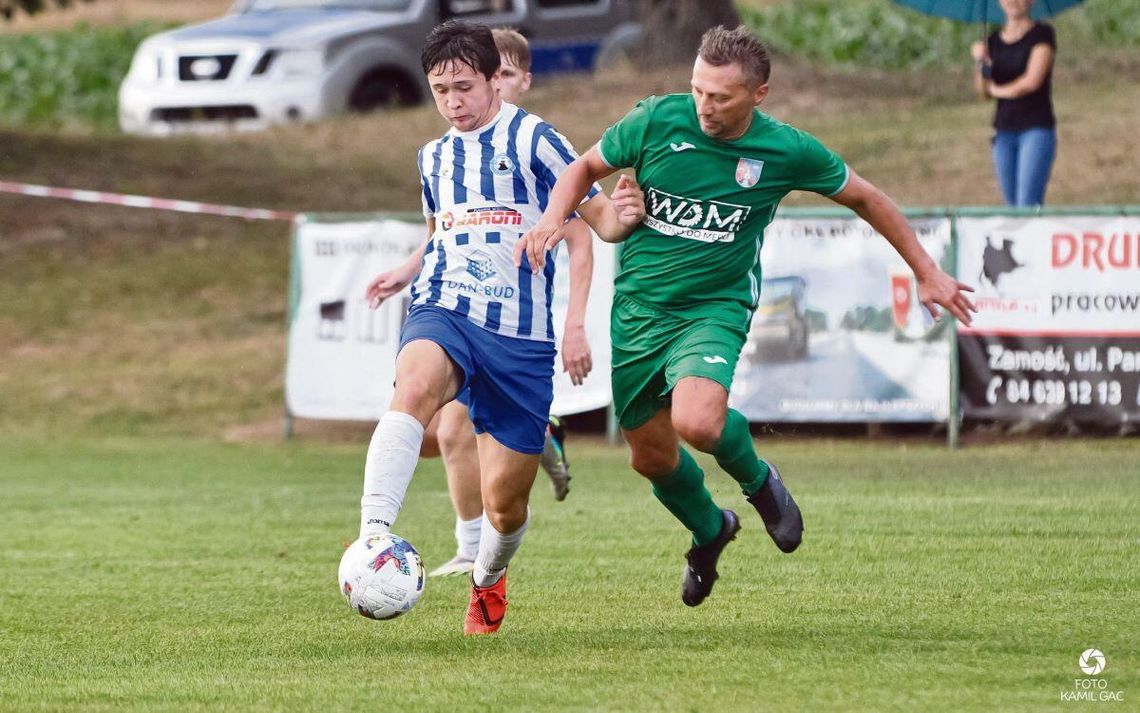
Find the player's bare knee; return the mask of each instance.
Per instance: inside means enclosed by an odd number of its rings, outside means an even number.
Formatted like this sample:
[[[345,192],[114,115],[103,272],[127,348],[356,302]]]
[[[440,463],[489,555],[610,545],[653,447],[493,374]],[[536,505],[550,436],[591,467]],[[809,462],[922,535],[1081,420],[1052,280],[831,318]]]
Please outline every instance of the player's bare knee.
[[[475,437],[470,423],[455,424],[448,422],[441,422],[438,431],[438,439],[441,450],[451,453],[455,453],[466,447],[475,447]]]
[[[414,374],[398,379],[393,397],[389,409],[411,414],[422,421],[429,421],[438,407],[439,395],[430,380],[419,375]]]
[[[724,428],[725,421],[723,413],[719,416],[702,411],[684,412],[674,410],[672,419],[674,428],[677,433],[683,440],[699,450],[706,452],[712,451],[719,441]]]
[[[514,532],[520,528],[526,521],[527,511],[526,503],[522,502],[521,507],[514,504],[503,506],[491,506],[484,502],[484,516],[497,531],[503,534]]]

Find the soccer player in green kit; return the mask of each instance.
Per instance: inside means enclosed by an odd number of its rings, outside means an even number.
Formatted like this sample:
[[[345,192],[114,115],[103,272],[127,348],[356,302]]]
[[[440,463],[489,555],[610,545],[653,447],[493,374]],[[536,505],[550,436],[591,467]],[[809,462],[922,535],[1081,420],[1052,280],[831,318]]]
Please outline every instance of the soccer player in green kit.
[[[762,236],[781,199],[792,190],[815,191],[855,211],[892,244],[916,274],[921,302],[937,317],[937,304],[968,325],[974,306],[963,292],[973,290],[943,272],[920,245],[908,223],[890,199],[809,134],[771,118],[757,109],[768,93],[769,60],[765,46],[743,26],[731,31],[719,26],[705,33],[693,70],[690,94],[648,97],[603,134],[602,141],[580,157],[559,178],[541,220],[516,247],[516,263],[525,251],[534,269],[540,269],[545,251],[561,240],[561,226],[592,183],[621,168],[633,167],[646,197],[647,216],[623,244],[612,312],[612,377],[614,404],[622,431],[631,448],[631,466],[652,483],[654,495],[693,534],[682,584],[682,602],[695,607],[708,596],[717,577],[716,560],[741,527],[735,512],[716,506],[705,486],[703,472],[678,440],[709,454],[737,481],[780,551],[793,552],[802,540],[803,520],[776,467],[756,456],[746,417],[726,405],[733,375],[759,295]]]

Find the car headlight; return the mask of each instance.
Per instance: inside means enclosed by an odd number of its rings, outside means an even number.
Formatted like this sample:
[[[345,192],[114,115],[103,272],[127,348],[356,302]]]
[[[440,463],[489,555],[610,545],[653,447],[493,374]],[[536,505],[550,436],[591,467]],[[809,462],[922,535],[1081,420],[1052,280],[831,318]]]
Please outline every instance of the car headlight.
[[[140,82],[153,83],[159,80],[162,75],[162,53],[158,48],[143,46],[135,53],[129,72],[132,78]]]
[[[277,75],[285,80],[305,79],[319,76],[323,72],[325,61],[325,53],[323,49],[305,49],[301,50],[282,50],[275,57],[273,62]]]

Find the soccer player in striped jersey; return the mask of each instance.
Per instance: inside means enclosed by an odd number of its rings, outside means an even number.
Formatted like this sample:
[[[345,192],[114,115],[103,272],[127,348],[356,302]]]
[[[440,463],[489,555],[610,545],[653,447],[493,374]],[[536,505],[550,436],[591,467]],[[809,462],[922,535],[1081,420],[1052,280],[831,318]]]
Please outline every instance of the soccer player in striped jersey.
[[[394,393],[388,412],[381,418],[369,446],[361,505],[361,536],[387,532],[397,516],[418,459],[425,427],[442,406],[458,397],[467,406],[476,434],[484,515],[464,633],[477,634],[497,632],[506,610],[506,567],[521,543],[529,518],[528,498],[542,451],[552,393],[554,333],[551,311],[553,259],[539,272],[513,265],[513,246],[540,217],[557,178],[576,157],[567,140],[539,118],[501,100],[496,89],[501,61],[490,28],[450,21],[434,29],[427,38],[420,58],[439,111],[452,126],[446,135],[422,147],[418,159],[429,239],[401,336]],[[643,217],[643,201],[628,186],[611,201],[594,185],[576,210],[605,241],[622,241]]]
[[[458,398],[440,409],[425,430],[420,457],[443,457],[449,490],[456,515],[454,531],[457,547],[454,557],[429,572],[428,577],[468,574],[472,571],[479,544],[483,511],[476,439],[467,408]],[[584,323],[592,272],[592,246],[588,226],[580,219],[574,218],[565,227],[570,255],[570,293],[560,349],[564,369],[575,385],[581,384],[592,368],[591,350],[586,337]],[[493,28],[493,33],[501,61],[498,89],[501,100],[517,105],[531,83],[529,44],[525,37],[515,29]],[[559,419],[551,415],[539,464],[549,477],[555,499],[561,501],[568,495],[570,475],[565,448],[565,431]],[[374,307],[405,289],[420,271],[427,241],[403,263],[379,276],[369,285],[368,298]]]

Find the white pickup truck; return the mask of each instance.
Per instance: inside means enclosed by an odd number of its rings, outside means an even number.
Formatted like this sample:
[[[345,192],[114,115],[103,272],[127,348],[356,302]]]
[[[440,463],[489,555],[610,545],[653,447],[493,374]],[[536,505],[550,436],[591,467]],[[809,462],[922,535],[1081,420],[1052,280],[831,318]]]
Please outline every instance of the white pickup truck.
[[[178,132],[223,129],[258,129],[275,124],[317,120],[337,114],[419,103],[430,95],[418,61],[422,42],[431,28],[450,17],[518,29],[531,41],[534,74],[591,70],[622,55],[641,35],[630,0],[239,0],[226,17],[153,35],[139,46],[119,94],[119,124],[126,133],[162,135]]]

